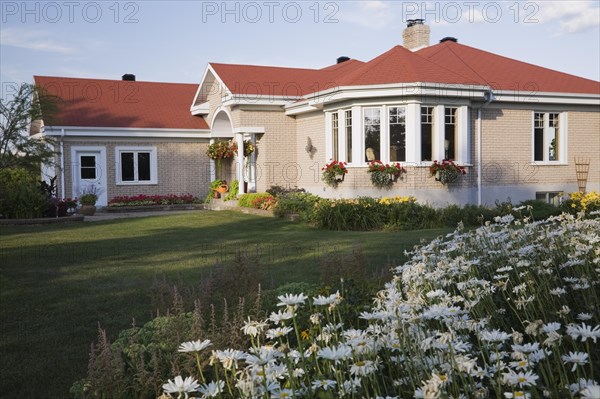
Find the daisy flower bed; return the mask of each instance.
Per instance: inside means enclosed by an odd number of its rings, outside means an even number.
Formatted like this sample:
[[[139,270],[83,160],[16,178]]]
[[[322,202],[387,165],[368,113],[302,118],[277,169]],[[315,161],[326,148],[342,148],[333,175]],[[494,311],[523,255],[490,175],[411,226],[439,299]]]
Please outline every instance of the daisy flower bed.
[[[253,344],[245,350],[215,350],[208,339],[182,343],[179,351],[197,361],[198,369],[194,375],[177,376],[163,384],[164,396],[176,398],[352,398],[394,399],[403,398],[600,398],[600,289],[600,220],[564,214],[541,222],[505,216],[475,230],[458,229],[453,233],[414,250],[410,261],[396,268],[393,279],[374,298],[369,310],[361,314],[362,325],[346,325],[339,310],[345,299],[338,293],[310,298],[303,294],[279,296],[279,308],[264,320],[248,320],[242,330]]]

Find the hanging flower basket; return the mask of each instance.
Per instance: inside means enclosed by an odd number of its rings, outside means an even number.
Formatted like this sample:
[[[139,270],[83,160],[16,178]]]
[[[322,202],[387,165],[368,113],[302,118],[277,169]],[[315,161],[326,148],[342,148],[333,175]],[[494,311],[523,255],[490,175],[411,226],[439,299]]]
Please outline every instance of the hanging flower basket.
[[[371,162],[370,161],[367,172],[370,174],[370,178],[373,185],[377,187],[385,187],[389,186],[395,182],[401,175],[401,174],[406,172],[406,169],[402,167],[399,163],[387,164],[383,164],[380,160],[375,160]]]
[[[459,165],[452,161],[443,160],[441,163],[436,161],[430,166],[429,170],[431,176],[435,176],[435,180],[440,182],[445,185],[448,184],[453,183],[457,180],[460,175],[466,174],[465,168]]]
[[[221,174],[221,161],[224,159],[228,159],[232,158],[235,152],[234,143],[224,140],[219,140],[209,145],[206,153],[209,158],[216,161],[216,172],[218,178]]]
[[[348,172],[346,167],[347,163],[346,162],[332,161],[326,165],[322,168],[323,172],[322,177],[324,182],[328,185],[336,187],[338,183],[343,181],[345,176]]]

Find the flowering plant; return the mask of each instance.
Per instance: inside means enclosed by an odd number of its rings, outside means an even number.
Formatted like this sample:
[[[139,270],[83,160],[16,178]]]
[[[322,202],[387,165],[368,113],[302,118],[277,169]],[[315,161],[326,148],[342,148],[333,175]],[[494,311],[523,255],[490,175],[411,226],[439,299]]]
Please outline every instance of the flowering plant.
[[[244,157],[247,157],[251,155],[255,150],[255,146],[248,140],[244,140]],[[231,144],[231,149],[233,153],[237,155],[238,146],[236,141],[232,141]]]
[[[388,164],[384,164],[379,160],[374,160],[368,164],[368,171],[367,171],[370,175],[371,182],[376,186],[381,187],[387,186],[393,183],[401,174],[406,172],[406,169],[402,167],[399,163]]]
[[[323,180],[327,185],[334,186],[340,181],[343,181],[344,177],[348,172],[346,167],[347,163],[333,160],[322,168],[323,174],[322,173]]]
[[[98,199],[98,192],[97,188],[93,185],[83,190],[82,194],[79,197],[79,201],[81,205],[95,205]]]
[[[448,160],[444,160],[440,163],[436,159],[429,168],[430,176],[436,176],[436,181],[439,181],[443,184],[453,183],[457,179],[459,175],[467,174],[465,168],[459,165],[452,161]]]
[[[597,233],[600,228],[600,219],[581,219],[565,214],[540,222],[517,220],[509,214],[475,230],[459,230],[407,254],[410,258],[405,264],[394,269],[394,278],[375,296],[372,306],[359,314],[368,327],[361,328],[347,324],[338,309],[344,304],[344,291],[310,297],[302,293],[277,296],[279,309],[265,319],[248,319],[240,329],[251,341],[248,349],[207,350],[212,344],[209,340],[184,342],[178,350],[197,360],[198,370],[184,380],[181,375],[162,386],[166,394],[193,394],[207,398],[233,399],[260,398],[341,398],[345,399],[368,398],[598,398],[600,391],[597,374],[600,366],[600,353],[597,348],[600,337],[598,283],[599,279]],[[209,361],[214,370],[211,378],[201,370]],[[301,316],[308,313],[308,321]]]
[[[108,204],[109,207],[139,206],[164,205],[187,204],[191,204],[199,202],[199,200],[191,194],[179,195],[172,194],[168,195],[146,195],[143,194],[135,196],[118,196],[111,199]]]
[[[215,160],[219,160],[228,158],[232,157],[236,148],[235,144],[228,141],[223,140],[219,140],[209,145],[206,153],[209,158]]]

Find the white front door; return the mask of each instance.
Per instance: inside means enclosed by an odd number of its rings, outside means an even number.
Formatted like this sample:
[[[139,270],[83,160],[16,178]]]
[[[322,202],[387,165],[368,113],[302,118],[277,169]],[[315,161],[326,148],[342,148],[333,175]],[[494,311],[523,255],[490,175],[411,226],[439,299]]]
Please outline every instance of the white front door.
[[[107,206],[107,188],[106,165],[106,152],[104,147],[73,147],[72,151],[73,169],[72,167],[73,179],[73,196],[78,197],[84,193],[89,192],[95,192],[98,196],[98,200],[96,204],[99,206]]]

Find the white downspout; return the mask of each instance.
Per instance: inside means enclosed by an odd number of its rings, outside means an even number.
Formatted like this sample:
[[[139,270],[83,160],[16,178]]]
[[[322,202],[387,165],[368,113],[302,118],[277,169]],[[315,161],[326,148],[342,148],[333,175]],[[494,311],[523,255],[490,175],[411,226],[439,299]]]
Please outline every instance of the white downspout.
[[[478,119],[477,136],[478,144],[477,155],[478,159],[477,161],[478,165],[477,169],[478,173],[477,185],[478,185],[477,201],[477,205],[480,206],[482,205],[482,120],[481,113],[482,109],[488,106],[491,102],[495,100],[495,96],[491,90],[489,90],[484,94],[484,98],[486,101],[482,106],[478,108]]]
[[[65,182],[64,159],[64,143],[65,129],[61,128],[60,150],[60,158],[61,180],[61,197],[62,199],[66,198]]]

